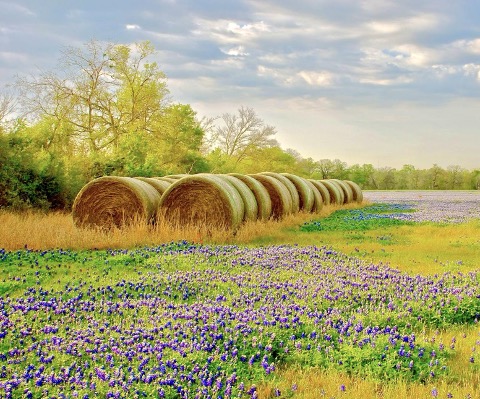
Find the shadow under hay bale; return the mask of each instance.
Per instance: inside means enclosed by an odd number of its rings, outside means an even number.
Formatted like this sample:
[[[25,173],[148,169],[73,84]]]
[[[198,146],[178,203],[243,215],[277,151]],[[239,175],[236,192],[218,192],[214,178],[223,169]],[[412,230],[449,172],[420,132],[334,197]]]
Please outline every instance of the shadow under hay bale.
[[[320,193],[322,197],[323,204],[326,205],[330,205],[334,199],[332,199],[328,190],[324,184],[319,181],[312,179],[307,180],[314,185]]]
[[[286,177],[292,182],[296,189],[299,197],[299,210],[307,212],[311,212],[314,205],[315,198],[314,197],[314,193],[311,187],[307,183],[306,179],[289,173],[282,173],[281,175]]]
[[[348,180],[344,180],[344,182],[350,186],[352,190],[353,194],[353,200],[358,203],[362,203],[363,201],[363,193],[359,185],[356,183],[352,181]]]
[[[153,188],[155,188],[157,192],[161,195],[162,195],[171,184],[171,182],[160,180],[156,178],[138,177],[135,178],[135,179],[143,181],[146,183],[150,184]]]
[[[231,175],[222,174],[220,175],[216,175],[224,179],[225,179],[233,185],[240,195],[243,201],[244,205],[244,221],[253,221],[257,220],[258,216],[258,205],[255,197],[253,193],[245,183],[241,180]]]
[[[239,193],[231,183],[217,176],[210,174],[198,174],[184,177],[171,185],[161,197],[159,212],[160,218],[173,227],[203,227],[207,226],[218,229],[236,230],[244,219],[244,203]]]
[[[154,220],[161,196],[151,185],[143,181],[129,177],[108,176],[95,179],[84,186],[76,196],[72,209],[72,215],[75,225],[79,227],[96,227],[108,229],[116,227],[120,228],[138,222],[150,222]]]
[[[260,220],[268,220],[272,215],[272,202],[269,193],[265,187],[262,183],[250,176],[236,173],[232,173],[228,175],[235,177],[240,180],[243,181],[252,192],[255,197],[257,204],[258,209],[257,218]]]
[[[264,186],[268,193],[270,197],[272,205],[272,217],[275,219],[281,219],[286,216],[293,213],[292,208],[292,197],[289,191],[285,185],[279,180],[275,178],[265,174],[252,174],[254,175],[249,175],[260,182]]]

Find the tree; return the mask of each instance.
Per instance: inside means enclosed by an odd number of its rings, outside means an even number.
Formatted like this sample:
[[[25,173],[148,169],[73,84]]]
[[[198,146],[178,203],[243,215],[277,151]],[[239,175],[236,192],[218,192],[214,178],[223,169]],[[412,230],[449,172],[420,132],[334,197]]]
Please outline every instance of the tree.
[[[233,159],[236,165],[258,149],[273,147],[278,145],[277,141],[272,137],[277,133],[274,127],[266,124],[260,119],[252,108],[241,106],[238,111],[238,115],[225,113],[220,118],[224,125],[217,126],[214,130],[213,137],[214,146],[218,147],[222,152]]]

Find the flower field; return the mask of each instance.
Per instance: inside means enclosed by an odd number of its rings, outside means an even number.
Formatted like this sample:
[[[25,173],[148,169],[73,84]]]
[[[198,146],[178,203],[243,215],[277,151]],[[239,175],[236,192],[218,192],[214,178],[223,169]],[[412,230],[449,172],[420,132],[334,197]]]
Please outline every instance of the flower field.
[[[480,318],[480,271],[472,271],[427,275],[409,274],[381,263],[373,263],[339,252],[328,246],[285,244],[249,247],[236,245],[202,245],[181,241],[154,246],[123,249],[74,251],[69,249],[0,251],[0,398],[231,398],[294,397],[302,387],[295,384],[286,389],[277,376],[290,367],[324,370],[386,384],[398,381],[416,385],[435,384],[445,380],[456,382],[450,361],[460,359],[475,373],[480,362],[477,339],[468,353],[458,352],[457,336],[444,340],[431,338],[428,332],[472,330]],[[328,225],[328,218],[311,225],[345,227],[345,217],[351,227],[373,220],[389,219],[390,223],[462,222],[468,218],[479,218],[480,195],[469,194],[459,198],[402,193],[369,192],[365,195],[377,207],[361,216],[356,209]],[[343,383],[337,387],[337,394],[347,398],[352,387]],[[473,382],[468,386],[473,396],[477,387]],[[453,397],[453,393],[444,391],[444,397]],[[435,388],[430,396],[440,395]]]

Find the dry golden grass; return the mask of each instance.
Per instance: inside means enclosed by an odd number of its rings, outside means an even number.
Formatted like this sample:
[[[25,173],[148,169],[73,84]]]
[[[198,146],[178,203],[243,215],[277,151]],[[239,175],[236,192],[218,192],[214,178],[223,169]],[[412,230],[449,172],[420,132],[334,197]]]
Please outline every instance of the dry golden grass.
[[[71,249],[79,249],[130,248],[138,246],[155,245],[174,241],[185,240],[197,243],[222,244],[247,244],[253,241],[264,239],[271,242],[282,238],[284,228],[298,226],[308,220],[319,217],[325,217],[338,208],[337,206],[325,206],[320,214],[300,213],[293,215],[289,215],[281,221],[268,220],[264,221],[247,222],[241,226],[237,232],[221,230],[212,230],[206,227],[193,228],[173,227],[159,220],[155,226],[150,225],[140,222],[122,229],[113,228],[109,230],[80,228],[74,225],[71,214],[65,213],[51,213],[33,212],[16,213],[0,211],[0,247],[9,250],[15,250],[27,247],[31,249],[52,249],[56,248]],[[359,207],[356,203],[349,207]]]

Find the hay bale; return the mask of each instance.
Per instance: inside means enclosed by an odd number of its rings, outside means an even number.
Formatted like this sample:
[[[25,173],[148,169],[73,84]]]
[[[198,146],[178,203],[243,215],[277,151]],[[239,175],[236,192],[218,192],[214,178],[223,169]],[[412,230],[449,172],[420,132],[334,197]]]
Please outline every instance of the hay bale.
[[[257,180],[250,176],[234,173],[228,174],[240,180],[245,183],[252,192],[255,197],[257,203],[258,209],[257,219],[261,220],[268,220],[272,215],[272,202],[269,193],[263,184]]]
[[[323,199],[321,194],[319,190],[314,186],[312,182],[306,179],[304,179],[306,184],[307,184],[312,191],[313,195],[313,200],[314,198],[313,205],[311,211],[313,213],[320,213],[323,208]]]
[[[335,200],[331,197],[329,192],[325,185],[319,181],[312,179],[307,180],[315,186],[315,187],[320,193],[322,197],[323,203],[325,205],[329,205]]]
[[[273,177],[269,176],[265,174],[252,174],[254,175],[249,175],[258,181],[264,186],[268,193],[271,200],[272,206],[272,217],[277,220],[282,218],[292,213],[292,197],[289,191],[285,185],[279,180]]]
[[[294,184],[286,177],[279,173],[267,172],[262,172],[261,175],[264,175],[269,176],[275,178],[281,182],[288,190],[291,196],[292,200],[292,212],[294,213],[298,213],[300,208],[300,199],[299,194]]]
[[[154,177],[154,179],[155,179],[166,182],[170,184],[176,182],[178,179],[167,177]]]
[[[174,227],[205,227],[210,228],[236,230],[244,219],[244,204],[240,195],[233,185],[226,180],[211,174],[196,174],[181,178],[170,186],[161,197],[159,212],[164,221]]]
[[[328,179],[322,179],[324,180],[320,180],[320,181],[327,189],[330,195],[331,203],[332,204],[342,205],[344,202],[344,196],[343,192],[340,187],[330,180]]]
[[[362,203],[363,201],[363,193],[359,185],[356,183],[352,181],[348,180],[344,180],[345,183],[349,185],[352,190],[353,194],[353,200],[357,202],[358,203]]]
[[[306,179],[289,173],[281,173],[281,175],[289,179],[294,185],[297,191],[299,198],[299,209],[306,212],[311,212],[314,205],[315,200],[314,196],[314,192],[312,188],[308,183]]]
[[[244,205],[244,221],[253,221],[257,220],[258,216],[258,207],[256,199],[253,193],[245,183],[241,180],[231,175],[222,174],[217,176],[230,182],[235,188],[238,192],[242,198]]]
[[[343,190],[339,184],[333,179],[328,179],[329,183],[335,186],[337,189],[340,195],[339,204],[341,205],[345,204],[345,195]]]
[[[342,190],[344,194],[344,202],[345,204],[352,203],[353,201],[353,192],[349,185],[344,182],[344,181],[337,179],[330,179],[339,185]]]
[[[110,176],[108,177],[101,177],[86,184],[77,195],[73,204],[72,213],[73,220],[76,226],[81,227],[98,227],[108,229],[115,227],[120,228],[136,222],[149,222],[154,220],[161,196],[150,184],[140,180],[128,177],[122,177]]]
[[[176,180],[178,180],[184,177],[191,176],[188,174],[176,174],[172,175],[168,175],[164,176],[164,178],[168,178]]]
[[[149,184],[154,188],[155,188],[157,192],[161,195],[165,192],[168,187],[170,186],[171,182],[160,180],[156,178],[138,177],[135,178],[135,179],[143,181]]]

